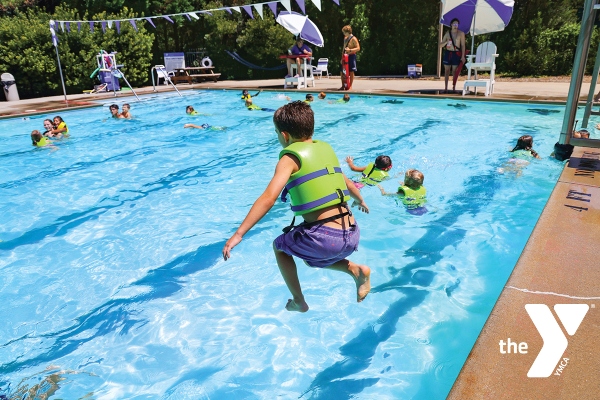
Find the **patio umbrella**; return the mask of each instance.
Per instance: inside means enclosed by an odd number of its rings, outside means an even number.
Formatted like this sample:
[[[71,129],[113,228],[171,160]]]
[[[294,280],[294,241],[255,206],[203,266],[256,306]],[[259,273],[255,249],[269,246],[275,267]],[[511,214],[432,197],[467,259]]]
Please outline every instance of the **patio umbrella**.
[[[457,18],[459,21],[459,30],[469,33],[473,36],[480,34],[495,32],[504,30],[511,18],[513,12],[514,0],[442,0],[442,16],[440,23],[449,27],[452,19]],[[471,53],[473,53],[473,46],[474,40],[472,40]]]
[[[471,50],[471,54],[473,54],[474,46],[474,35],[495,32],[504,30],[508,24],[512,16],[514,4],[514,0],[441,0],[443,5],[442,10],[442,16],[440,23],[449,27],[451,22],[456,17],[459,21],[459,30],[470,33],[472,37]],[[455,72],[453,79],[453,84],[455,85],[463,65],[462,61]]]
[[[319,47],[323,47],[324,41],[321,33],[318,28],[307,16],[294,12],[282,11],[278,16],[276,20],[282,26],[293,34],[314,45]]]

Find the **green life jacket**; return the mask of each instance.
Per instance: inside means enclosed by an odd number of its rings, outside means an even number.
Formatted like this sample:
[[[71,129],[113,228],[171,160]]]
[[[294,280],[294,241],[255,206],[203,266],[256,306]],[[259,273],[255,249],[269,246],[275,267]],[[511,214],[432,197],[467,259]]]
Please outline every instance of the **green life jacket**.
[[[405,196],[402,199],[403,204],[409,208],[415,208],[423,206],[426,202],[426,190],[424,186],[420,186],[419,189],[415,190],[403,185],[398,188],[398,192],[403,191]]]
[[[46,137],[42,137],[36,144],[37,147],[43,147],[49,144],[47,139]]]
[[[335,205],[344,203],[350,200],[349,191],[347,187],[337,158],[331,146],[327,142],[313,140],[313,143],[301,142],[293,143],[282,150],[279,155],[279,159],[286,154],[294,155],[300,162],[300,170],[291,175],[281,195],[282,201],[286,201],[286,196],[289,192],[291,199],[291,208],[295,215],[301,215]]]
[[[190,112],[189,115],[194,116],[199,115],[199,114],[198,112],[194,110],[195,111]]]
[[[523,150],[517,150],[511,153],[511,156],[515,158],[527,160],[533,158],[531,151],[522,149]]]
[[[254,104],[249,105],[251,106],[247,106],[248,110],[261,110],[262,108]]]
[[[379,169],[374,166],[374,163],[370,163],[363,172],[360,181],[366,185],[371,186],[377,185],[377,184],[386,179],[389,178],[389,174],[385,171]]]

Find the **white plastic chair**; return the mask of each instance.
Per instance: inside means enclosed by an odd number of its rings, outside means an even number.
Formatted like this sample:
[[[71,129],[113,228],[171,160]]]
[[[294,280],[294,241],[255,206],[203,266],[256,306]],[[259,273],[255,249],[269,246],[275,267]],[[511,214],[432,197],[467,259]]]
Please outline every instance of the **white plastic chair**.
[[[467,80],[464,85],[463,94],[464,96],[468,91],[468,87],[471,86],[475,87],[475,94],[477,87],[485,87],[485,95],[487,96],[493,93],[495,81],[495,68],[496,70],[495,60],[498,54],[496,54],[497,48],[493,42],[487,42],[482,43],[478,46],[475,55],[467,55],[467,63],[465,64],[468,70],[468,75]],[[490,79],[478,79],[477,72],[490,71]],[[474,79],[471,79],[472,72],[474,72]]]
[[[154,67],[156,71],[157,75],[157,84],[160,84],[160,79],[163,79],[163,84],[167,85],[169,81],[171,77],[175,75],[173,71],[169,72],[167,72],[164,65],[155,65]]]
[[[330,75],[328,71],[328,58],[319,58],[318,60],[317,67],[313,66],[312,69],[313,76],[318,75],[320,80],[324,72],[328,79]]]

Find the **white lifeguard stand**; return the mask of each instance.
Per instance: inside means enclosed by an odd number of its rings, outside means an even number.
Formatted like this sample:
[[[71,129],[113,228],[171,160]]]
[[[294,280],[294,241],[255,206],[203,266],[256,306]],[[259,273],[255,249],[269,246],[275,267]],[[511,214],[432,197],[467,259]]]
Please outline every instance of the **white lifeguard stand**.
[[[112,90],[116,98],[116,91],[120,89],[119,79],[122,78],[126,83],[138,100],[139,102],[139,98],[120,69],[124,65],[118,65],[116,61],[116,52],[107,53],[106,51],[102,50],[96,55],[98,69],[97,69],[99,76],[101,82],[107,85],[107,91]]]

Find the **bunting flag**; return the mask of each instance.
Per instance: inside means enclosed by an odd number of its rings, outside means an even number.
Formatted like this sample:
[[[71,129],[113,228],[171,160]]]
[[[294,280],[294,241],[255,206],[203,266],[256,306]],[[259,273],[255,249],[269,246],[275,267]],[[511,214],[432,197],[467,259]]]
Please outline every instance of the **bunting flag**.
[[[50,20],[49,22],[51,35],[52,37],[52,42],[55,47],[57,47],[59,42],[55,32],[55,22],[54,20]]]
[[[291,12],[292,11],[291,7],[290,0],[280,0],[280,3],[285,7],[287,11]]]
[[[252,11],[252,7],[250,6],[242,6],[242,7],[251,18],[254,19]]]
[[[268,5],[272,12],[275,16],[276,18],[277,16],[277,2],[269,2]]]
[[[256,11],[262,19],[264,19],[263,14],[263,4],[255,4],[254,7]]]
[[[242,8],[249,17],[254,19],[254,9],[260,17],[264,20],[264,13],[263,8],[265,4],[267,5],[276,18],[278,14],[278,2],[288,11],[292,11],[291,0],[278,0],[239,6],[223,7],[215,9],[205,10],[191,11],[179,13],[127,19],[120,19],[96,21],[61,21],[51,20],[50,25],[53,43],[57,46],[58,40],[56,34],[59,26],[63,33],[66,31],[70,33],[70,24],[77,22],[77,31],[81,32],[81,24],[87,22],[90,28],[90,32],[94,33],[94,26],[96,22],[100,22],[103,32],[106,32],[106,28],[112,29],[113,22],[119,35],[122,21],[128,21],[137,33],[138,30],[136,21],[146,20],[152,27],[157,28],[152,18],[163,18],[171,23],[175,23],[171,17],[178,17],[185,16],[189,21],[201,19],[198,14],[206,14],[212,16],[214,11],[225,11],[232,15],[234,11],[242,14]],[[306,0],[295,0],[302,13],[306,15]],[[317,9],[321,12],[322,4],[322,0],[311,0]],[[332,0],[336,5],[340,6],[340,0]]]

